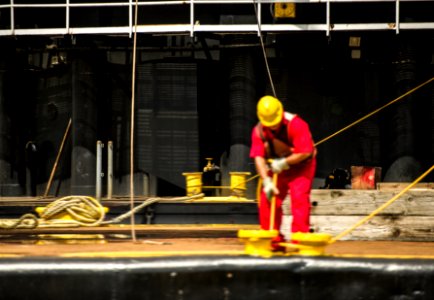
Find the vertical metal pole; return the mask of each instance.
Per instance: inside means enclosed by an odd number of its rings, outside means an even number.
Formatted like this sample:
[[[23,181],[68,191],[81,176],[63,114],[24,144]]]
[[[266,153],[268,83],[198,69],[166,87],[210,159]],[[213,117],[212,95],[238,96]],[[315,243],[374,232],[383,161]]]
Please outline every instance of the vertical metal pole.
[[[133,13],[133,0],[130,0],[129,3],[129,20],[128,22],[130,30],[129,32],[129,36],[130,38],[132,37],[133,27],[132,15]]]
[[[143,176],[143,194],[144,196],[148,196],[150,195],[149,191],[150,187],[150,176],[146,173],[144,173]]]
[[[328,37],[330,34],[330,22],[331,24],[330,19],[330,0],[327,0],[326,7],[326,36]]]
[[[260,3],[258,1],[257,8],[257,14],[258,30],[258,37],[259,35],[262,39],[261,35],[262,37],[262,32],[261,27],[262,23],[261,12],[261,7],[262,7]],[[255,2],[254,5],[256,5]]]
[[[190,24],[191,28],[190,37],[193,37],[194,35],[194,23],[195,25],[194,16],[194,0],[190,0]]]
[[[102,149],[103,145],[101,141],[97,141],[97,149],[96,168],[96,198],[97,200],[101,200],[101,194],[102,188],[101,190],[102,182]]]
[[[113,143],[112,141],[108,141],[108,147],[107,149],[108,153],[108,157],[107,176],[107,199],[111,199],[112,198],[113,186]]]
[[[16,34],[14,32],[15,27],[14,25],[15,21],[14,14],[14,1],[12,0],[10,2],[11,7],[10,5],[10,17],[11,21],[10,19],[11,25],[10,24],[11,28],[11,35],[12,35]]]
[[[399,0],[396,0],[396,5],[395,26],[396,34],[399,34],[400,26],[400,5]]]
[[[66,22],[65,22],[67,34],[69,34],[70,20],[69,21],[70,17],[70,0],[66,0]]]
[[[134,33],[133,42],[132,65],[132,76],[131,99],[130,134],[130,207],[131,211],[134,211],[134,144],[135,108],[135,91],[136,67],[137,45],[137,35],[138,13],[138,0],[135,1],[134,22]],[[135,221],[135,216],[133,212],[130,219],[131,227],[131,234],[133,242],[136,242]]]

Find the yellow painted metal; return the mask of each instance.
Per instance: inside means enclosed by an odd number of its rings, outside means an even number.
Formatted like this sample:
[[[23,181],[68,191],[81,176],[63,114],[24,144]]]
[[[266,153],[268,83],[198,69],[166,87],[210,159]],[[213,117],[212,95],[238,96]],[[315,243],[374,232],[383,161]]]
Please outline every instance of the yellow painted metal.
[[[252,256],[271,257],[273,254],[271,244],[272,239],[278,236],[279,232],[276,230],[238,230],[238,237],[241,241],[245,243],[245,253]]]
[[[41,234],[37,235],[38,239],[35,245],[44,245],[63,244],[67,245],[76,244],[106,244],[105,236],[101,234]]]
[[[199,194],[202,192],[202,172],[186,172],[181,174],[186,177],[186,184],[187,196],[191,196]]]
[[[274,17],[277,18],[295,18],[296,16],[296,10],[295,3],[275,3],[274,8]]]
[[[325,248],[329,243],[332,237],[330,234],[324,233],[308,233],[296,232],[291,235],[292,240],[298,242],[298,244],[288,243],[281,243],[282,246],[288,247],[295,248],[299,250],[298,254],[306,256],[316,256],[325,254]]]
[[[246,176],[248,176],[252,174],[249,172],[230,172],[230,181],[231,195],[232,197],[245,198],[246,194],[247,187],[246,186]]]

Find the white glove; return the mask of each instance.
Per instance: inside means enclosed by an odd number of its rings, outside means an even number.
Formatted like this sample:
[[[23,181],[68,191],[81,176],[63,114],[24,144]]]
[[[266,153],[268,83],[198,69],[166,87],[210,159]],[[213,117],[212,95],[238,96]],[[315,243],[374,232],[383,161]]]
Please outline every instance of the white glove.
[[[289,168],[289,166],[287,162],[285,157],[281,158],[275,159],[271,162],[271,168],[273,172],[273,173],[278,174],[284,170],[288,170]]]
[[[278,194],[279,192],[273,181],[271,177],[268,177],[264,178],[262,183],[263,185],[263,190],[268,200],[271,200],[273,194]]]

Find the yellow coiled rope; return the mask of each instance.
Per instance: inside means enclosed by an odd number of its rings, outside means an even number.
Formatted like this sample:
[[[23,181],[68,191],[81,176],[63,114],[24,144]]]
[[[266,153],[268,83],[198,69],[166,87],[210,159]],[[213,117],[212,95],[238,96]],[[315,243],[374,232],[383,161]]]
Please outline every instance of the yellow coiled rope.
[[[106,215],[104,207],[99,201],[92,197],[88,196],[67,196],[54,201],[45,207],[40,213],[39,221],[34,215],[30,214],[24,215],[21,219],[28,215],[32,216],[33,223],[26,227],[22,224],[14,227],[2,227],[0,224],[0,228],[20,228],[53,227],[90,227],[113,224],[119,223],[146,207],[157,202],[186,202],[204,197],[203,193],[195,195],[182,197],[163,198],[159,197],[148,198],[133,209],[111,220],[104,220]]]
[[[95,198],[87,196],[67,196],[54,201],[45,207],[45,208],[40,214],[41,219],[55,223],[71,223],[80,226],[86,226],[88,227],[100,225],[106,215],[103,206]],[[61,214],[69,216],[70,220],[62,220],[57,222]],[[44,224],[48,225],[49,223]]]

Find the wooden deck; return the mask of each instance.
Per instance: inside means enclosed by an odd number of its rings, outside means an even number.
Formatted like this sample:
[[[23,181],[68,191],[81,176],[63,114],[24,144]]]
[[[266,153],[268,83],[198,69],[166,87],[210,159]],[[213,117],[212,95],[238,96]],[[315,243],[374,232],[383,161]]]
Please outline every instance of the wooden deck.
[[[129,225],[99,227],[43,229],[29,230],[2,230],[0,242],[1,257],[24,257],[47,256],[70,257],[134,257],[167,256],[200,255],[208,254],[215,255],[244,255],[245,245],[237,237],[238,229],[258,229],[257,225],[139,225],[134,228],[137,238],[135,242],[131,239],[131,229]],[[434,242],[377,241],[359,241],[339,241],[325,248],[327,256],[370,257],[397,258],[412,258],[416,259],[425,258],[434,259]]]
[[[244,244],[237,239],[238,229],[259,229],[256,220],[256,203],[243,201],[228,203],[216,201],[205,202],[195,203],[152,203],[154,220],[163,220],[163,224],[143,224],[137,223],[135,230],[137,241],[132,243],[130,226],[127,224],[93,227],[20,229],[0,229],[1,254],[5,256],[41,256],[50,255],[69,256],[90,254],[95,255],[167,255],[193,253],[244,254]],[[434,257],[434,190],[432,185],[419,185],[405,194],[372,219],[359,227],[340,241],[326,247],[326,255],[420,257]],[[377,190],[313,190],[311,198],[312,206],[311,224],[315,232],[324,232],[336,236],[366,216],[393,197],[403,188],[402,184],[384,186]],[[2,215],[18,216],[24,213],[33,212],[35,207],[46,205],[56,198],[34,198],[30,197],[10,198],[1,197],[0,204]],[[120,212],[129,209],[129,200],[124,197],[103,200],[104,205]],[[213,224],[206,223],[205,212],[216,213],[223,223]],[[243,224],[235,223],[232,214],[239,216],[249,215],[248,222]],[[168,220],[176,216],[186,224],[164,224]],[[288,229],[291,219],[288,207],[286,207],[285,224]],[[146,197],[137,197],[136,202],[138,204],[147,199]],[[197,222],[199,215],[201,223]]]

